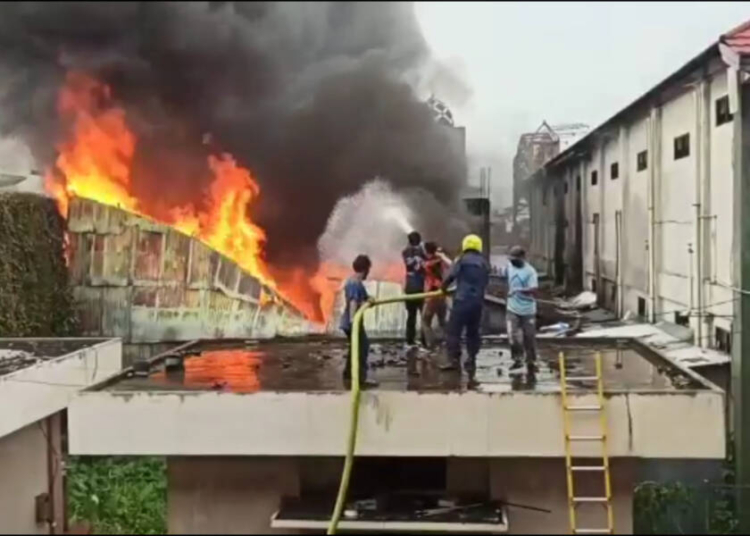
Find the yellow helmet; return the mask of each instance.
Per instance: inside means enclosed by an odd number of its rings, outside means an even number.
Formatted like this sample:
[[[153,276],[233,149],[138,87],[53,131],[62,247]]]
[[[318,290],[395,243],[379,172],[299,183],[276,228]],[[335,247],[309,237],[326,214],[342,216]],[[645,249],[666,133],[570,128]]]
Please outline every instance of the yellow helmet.
[[[464,252],[468,250],[475,250],[481,253],[483,248],[483,243],[481,238],[475,234],[471,234],[463,238],[462,244],[462,251]]]

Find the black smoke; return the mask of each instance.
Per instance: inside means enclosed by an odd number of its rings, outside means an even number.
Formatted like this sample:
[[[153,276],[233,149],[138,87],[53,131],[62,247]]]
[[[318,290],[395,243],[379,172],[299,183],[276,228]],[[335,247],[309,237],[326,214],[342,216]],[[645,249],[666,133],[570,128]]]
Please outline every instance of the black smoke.
[[[173,2],[26,2],[0,4],[0,130],[24,138],[42,163],[53,163],[55,142],[65,136],[65,125],[60,123],[55,108],[56,94],[69,70],[85,71],[110,86],[117,105],[126,108],[130,128],[138,135],[135,188],[160,195],[167,202],[178,203],[199,198],[207,177],[203,153],[213,147],[229,152],[252,171],[263,191],[253,218],[268,232],[267,260],[282,267],[316,262],[316,243],[337,200],[376,176],[386,177],[396,189],[424,189],[442,205],[455,202],[465,174],[464,155],[445,128],[439,126],[414,89],[430,57],[410,3]]]

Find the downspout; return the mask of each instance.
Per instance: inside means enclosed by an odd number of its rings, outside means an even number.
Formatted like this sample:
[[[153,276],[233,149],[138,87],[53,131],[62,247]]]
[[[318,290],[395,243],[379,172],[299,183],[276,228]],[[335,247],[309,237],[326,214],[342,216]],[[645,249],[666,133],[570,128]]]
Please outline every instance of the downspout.
[[[703,273],[701,265],[703,257],[702,222],[702,181],[703,171],[702,160],[704,149],[703,137],[704,129],[704,107],[703,96],[706,86],[705,78],[701,78],[695,87],[694,93],[695,103],[696,125],[695,191],[695,201],[694,206],[695,210],[694,233],[695,254],[691,261],[695,263],[695,269],[690,271],[695,275],[696,284],[695,289],[695,311],[691,300],[691,314],[697,311],[696,334],[698,347],[703,347],[703,315],[704,309],[703,290]],[[693,294],[693,284],[691,280],[691,298]]]
[[[655,248],[655,164],[658,160],[656,156],[657,120],[657,116],[658,112],[657,108],[652,108],[648,123],[649,127],[647,131],[648,137],[648,197],[649,230],[648,251],[649,274],[648,279],[650,309],[649,310],[649,321],[655,324],[656,316],[656,282],[655,267],[656,263]]]

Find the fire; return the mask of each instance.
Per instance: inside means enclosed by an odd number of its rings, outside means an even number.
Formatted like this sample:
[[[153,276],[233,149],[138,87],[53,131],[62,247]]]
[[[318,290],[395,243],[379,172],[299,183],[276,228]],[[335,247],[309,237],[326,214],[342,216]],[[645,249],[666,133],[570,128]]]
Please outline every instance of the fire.
[[[327,322],[342,282],[350,274],[350,267],[331,263],[322,263],[315,274],[311,274],[300,268],[292,269],[275,267],[266,263],[264,254],[266,239],[265,231],[251,220],[252,208],[262,192],[249,170],[242,168],[229,153],[207,155],[207,167],[211,174],[210,185],[197,204],[190,203],[166,206],[164,201],[155,196],[136,195],[134,187],[134,161],[138,139],[129,127],[125,110],[115,105],[109,88],[86,74],[71,71],[58,96],[58,111],[69,135],[57,145],[58,154],[54,169],[48,171],[45,178],[46,189],[57,201],[61,215],[67,217],[70,200],[74,197],[88,198],[104,204],[121,208],[158,222],[170,225],[183,233],[197,238],[232,260],[276,294],[261,292],[261,306],[278,301],[279,296],[292,304],[309,319],[316,322]],[[372,276],[380,280],[402,281],[404,268],[400,265],[375,267]]]
[[[309,277],[300,270],[281,270],[270,267],[264,260],[265,232],[251,220],[251,208],[260,195],[260,189],[249,170],[240,166],[230,154],[209,155],[207,163],[213,179],[199,206],[192,204],[166,207],[159,200],[135,196],[133,185],[133,164],[137,140],[127,123],[125,110],[113,104],[110,88],[83,73],[71,72],[58,97],[58,112],[71,133],[57,147],[59,153],[54,170],[50,170],[45,177],[46,190],[56,199],[61,213],[67,217],[70,198],[78,196],[121,208],[171,226],[184,233],[195,237],[234,261],[243,269],[295,306],[313,321],[323,321],[330,308],[321,307],[321,302],[332,303],[335,291],[328,285],[320,284],[320,272]]]

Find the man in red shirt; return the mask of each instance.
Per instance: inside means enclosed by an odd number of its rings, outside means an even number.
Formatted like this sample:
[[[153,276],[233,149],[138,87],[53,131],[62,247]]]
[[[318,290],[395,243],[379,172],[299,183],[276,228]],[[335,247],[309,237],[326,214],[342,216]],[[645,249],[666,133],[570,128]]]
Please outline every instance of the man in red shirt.
[[[452,265],[452,262],[434,242],[427,242],[424,247],[426,255],[426,259],[424,263],[425,275],[425,291],[429,292],[438,290],[442,287],[444,270]],[[440,296],[431,298],[426,301],[422,319],[422,327],[427,347],[431,349],[435,347],[435,334],[432,328],[433,318],[437,317],[438,323],[442,332],[445,333],[445,323],[447,306],[445,296]]]

